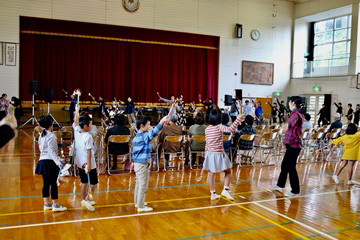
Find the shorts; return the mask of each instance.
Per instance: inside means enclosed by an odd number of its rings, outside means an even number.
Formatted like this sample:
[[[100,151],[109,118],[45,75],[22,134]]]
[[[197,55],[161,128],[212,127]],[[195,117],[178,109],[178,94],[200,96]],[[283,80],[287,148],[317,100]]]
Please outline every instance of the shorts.
[[[92,169],[91,169],[89,173],[90,177],[90,183],[91,185],[95,185],[99,183],[98,182],[97,172],[96,168]],[[86,174],[84,169],[78,168],[80,176],[81,182],[81,183],[86,184],[88,183],[88,175]]]

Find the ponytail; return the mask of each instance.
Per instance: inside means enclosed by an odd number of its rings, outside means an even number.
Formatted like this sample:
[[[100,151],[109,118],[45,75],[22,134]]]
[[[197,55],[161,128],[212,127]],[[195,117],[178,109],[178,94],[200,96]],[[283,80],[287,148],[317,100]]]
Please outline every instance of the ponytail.
[[[302,102],[302,98],[299,96],[292,96],[289,100],[295,104],[297,109],[298,109],[301,114],[302,112],[302,114],[306,112],[306,108],[305,103]]]
[[[44,130],[43,128],[42,134],[41,132],[41,137],[45,137],[47,133],[45,128]]]

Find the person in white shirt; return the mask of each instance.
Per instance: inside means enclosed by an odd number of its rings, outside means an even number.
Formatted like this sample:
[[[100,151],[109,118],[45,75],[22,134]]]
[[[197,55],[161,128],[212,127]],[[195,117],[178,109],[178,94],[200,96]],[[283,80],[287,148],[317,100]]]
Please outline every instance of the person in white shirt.
[[[57,180],[59,173],[59,167],[63,165],[63,161],[58,155],[58,147],[57,138],[53,132],[53,118],[49,115],[44,115],[38,120],[40,126],[43,130],[38,140],[40,152],[40,158],[35,171],[36,174],[42,175],[43,179],[43,186],[42,193],[44,200],[44,210],[52,210],[53,212],[66,211],[67,208],[59,205],[58,200],[58,191]],[[51,194],[53,205],[50,204],[49,195],[50,197],[50,186],[51,188]]]
[[[81,190],[82,198],[81,205],[86,208],[90,211],[95,211],[95,208],[92,206],[96,203],[89,199],[90,195],[87,194],[87,190],[88,178],[90,179],[90,187],[94,192],[95,186],[98,182],[96,166],[94,150],[94,145],[93,138],[91,134],[92,128],[92,120],[88,114],[83,114],[79,117],[79,108],[77,105],[76,109],[74,122],[75,146],[76,157],[75,158],[75,162],[78,167],[79,172],[82,185],[81,186]]]
[[[304,114],[304,118],[305,120],[303,122],[302,128],[302,132],[306,131],[304,130],[307,129],[311,129],[313,128],[313,124],[310,122],[311,118],[311,116],[307,113]]]

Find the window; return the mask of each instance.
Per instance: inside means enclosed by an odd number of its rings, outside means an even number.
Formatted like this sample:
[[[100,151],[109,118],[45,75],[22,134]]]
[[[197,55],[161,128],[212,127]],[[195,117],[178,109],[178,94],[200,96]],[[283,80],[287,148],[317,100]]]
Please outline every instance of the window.
[[[351,15],[343,16],[322,21],[315,23],[314,28],[314,67],[342,66],[348,65],[348,59],[350,55],[351,28],[351,23],[352,19]]]

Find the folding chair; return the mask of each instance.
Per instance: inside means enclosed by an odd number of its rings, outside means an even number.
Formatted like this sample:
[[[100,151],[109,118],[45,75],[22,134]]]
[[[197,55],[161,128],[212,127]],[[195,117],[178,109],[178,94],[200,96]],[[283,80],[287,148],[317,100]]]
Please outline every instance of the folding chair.
[[[235,151],[237,152],[236,157],[236,161],[239,165],[238,164],[238,169],[241,165],[241,158],[244,157],[247,159],[249,158],[249,154],[252,153],[250,157],[251,158],[249,162],[250,164],[252,162],[253,165],[255,165],[255,161],[252,161],[254,158],[254,144],[255,134],[250,134],[252,135],[241,135],[237,144]],[[240,146],[242,142],[245,142],[250,143],[244,148],[240,148]],[[240,153],[243,152],[242,154]]]
[[[195,157],[195,163],[196,161],[196,156],[198,156],[198,154],[203,157],[205,157],[205,149],[203,150],[193,150],[191,147],[192,142],[194,141],[198,143],[204,143],[205,145],[205,136],[192,136],[189,141],[189,153],[190,165],[190,169],[194,169],[193,166],[193,161],[192,156],[193,158],[193,153],[196,154]],[[200,166],[199,162],[194,166]]]
[[[153,165],[155,163],[157,166],[157,172],[161,171],[160,170],[160,164],[158,154],[160,146],[159,143],[159,139],[157,135],[156,137],[152,139],[150,143],[151,147],[151,156],[155,159],[151,161],[151,165]]]
[[[254,157],[258,149],[259,151],[260,149],[260,163],[264,166],[269,156],[272,155],[272,157],[276,156],[276,151],[274,143],[274,139],[276,139],[277,135],[276,131],[275,133],[264,133],[261,138],[260,140],[260,144],[259,145],[255,145],[255,150]],[[263,154],[267,154],[267,156],[265,160],[265,162],[263,162],[262,156]],[[268,152],[267,153],[264,151],[268,150]],[[273,154],[272,152],[273,150]]]
[[[124,158],[123,162],[120,164],[124,164],[124,171],[125,173],[126,161],[128,158],[131,164],[129,174],[130,172],[131,174],[133,165],[131,157],[131,141],[130,143],[131,138],[130,135],[113,135],[108,138],[107,149],[107,162],[108,174],[111,175],[110,170],[110,156],[116,156],[114,155],[109,153],[109,147],[110,143],[121,144],[128,144],[129,148],[129,152],[127,154],[115,155],[121,158]]]
[[[327,159],[325,160],[330,162],[333,157],[334,150],[335,152],[335,161],[341,160],[342,154],[343,146],[337,146],[335,147],[330,148],[326,158]],[[332,140],[333,140],[337,138],[340,132],[338,131],[334,132],[336,133],[328,133],[326,136],[326,137],[329,143],[331,139]]]
[[[319,154],[321,154],[321,155],[323,159],[323,152],[318,152],[317,150],[321,148],[323,144],[322,143],[324,134],[323,132],[319,132],[319,133],[312,134],[311,137],[310,144],[309,142],[308,146],[311,152],[311,149],[313,149],[313,163]]]
[[[177,159],[175,158],[181,159],[182,163],[182,170],[184,170],[185,156],[183,146],[183,136],[166,136],[163,143],[162,151],[164,158],[164,171],[167,171],[167,167],[165,156],[165,154],[169,154],[169,166],[168,168],[176,168],[175,164],[174,162],[173,164],[171,159]],[[180,143],[180,147],[179,147],[178,151],[172,152],[167,152],[165,149],[166,142],[167,143]],[[178,163],[178,170],[180,170],[180,163]]]
[[[302,162],[301,161],[303,156],[306,155],[306,157],[309,149],[308,148],[308,144],[307,139],[308,141],[309,132],[307,132],[310,130],[306,129],[309,130],[307,131],[305,130],[300,136],[300,138],[302,142],[302,148],[298,157],[297,162],[298,163],[304,163]],[[305,158],[305,162],[307,159],[309,158]]]

